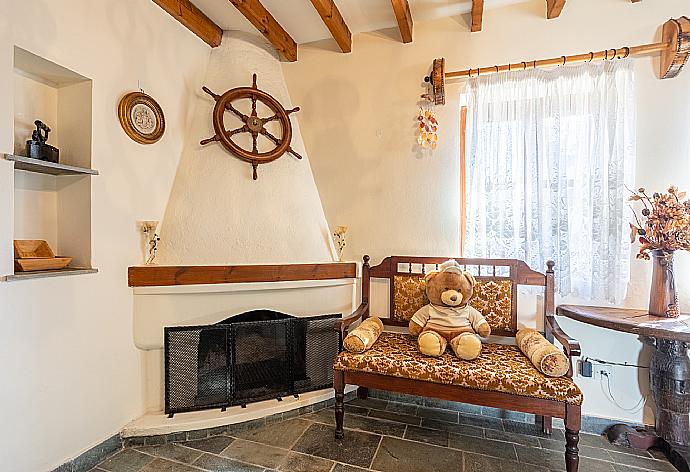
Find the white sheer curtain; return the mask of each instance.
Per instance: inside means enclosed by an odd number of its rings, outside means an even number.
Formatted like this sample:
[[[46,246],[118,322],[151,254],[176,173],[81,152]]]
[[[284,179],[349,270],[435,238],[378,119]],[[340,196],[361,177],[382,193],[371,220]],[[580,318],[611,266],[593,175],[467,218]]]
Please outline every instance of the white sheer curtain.
[[[635,116],[633,67],[630,61],[618,60],[612,62],[499,74],[470,79],[468,88],[467,229],[464,257],[502,257],[523,259],[535,270],[544,270],[546,260],[556,261],[556,286],[560,296],[572,295],[590,300],[618,303],[625,297],[630,269],[630,249],[626,186],[633,187],[635,157]]]

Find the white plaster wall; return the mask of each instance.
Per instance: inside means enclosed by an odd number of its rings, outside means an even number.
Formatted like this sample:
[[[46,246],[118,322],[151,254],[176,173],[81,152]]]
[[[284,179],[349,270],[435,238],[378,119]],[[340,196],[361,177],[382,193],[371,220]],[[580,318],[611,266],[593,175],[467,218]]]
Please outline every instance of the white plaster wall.
[[[210,48],[150,1],[26,0],[0,0],[0,152],[13,152],[13,49],[15,45],[69,68],[93,80],[92,164],[102,173],[92,181],[91,200],[93,263],[100,271],[98,275],[0,283],[0,316],[3,326],[0,332],[0,403],[4,405],[0,435],[0,469],[9,472],[40,472],[50,470],[121,430],[124,425],[144,412],[142,357],[133,342],[132,293],[127,286],[126,267],[140,262],[137,220],[162,217],[193,113],[194,97],[201,86]],[[166,112],[166,134],[156,145],[142,146],[130,140],[121,129],[115,112],[120,96],[140,86],[155,98]],[[11,163],[0,159],[0,276],[12,272],[14,170]]]
[[[215,101],[199,89],[196,93],[195,116],[162,225],[159,263],[164,264],[291,263],[325,262],[334,260],[328,228],[301,135],[296,113],[292,118],[293,130],[292,147],[304,158],[299,160],[288,154],[269,164],[258,166],[258,181],[253,181],[251,165],[234,157],[217,142],[202,147],[198,141],[214,135],[211,117]],[[212,51],[204,85],[219,95],[232,88],[252,86],[252,73],[258,73],[258,87],[272,95],[287,109],[293,108],[276,51],[260,37],[238,32],[226,32],[221,46]],[[227,130],[239,127],[242,123],[226,112]],[[269,149],[267,140],[260,136],[260,152]],[[265,108],[258,108],[260,118],[273,115]],[[250,113],[249,101],[245,100],[241,112]],[[237,141],[247,149],[252,149],[247,141]],[[238,135],[240,140],[248,136]]]
[[[559,20],[546,21],[543,0],[534,0],[484,13],[484,31],[470,34],[467,16],[415,23],[414,43],[403,45],[395,29],[354,36],[353,53],[346,55],[339,53],[330,40],[300,47],[300,61],[282,66],[293,100],[304,108],[300,118],[325,212],[331,225],[349,225],[346,259],[355,260],[368,252],[374,264],[387,255],[404,254],[453,256],[459,254],[459,106],[464,84],[460,80],[447,85],[447,105],[436,108],[440,122],[440,144],[436,153],[420,152],[416,145],[415,127],[423,76],[427,74],[433,58],[445,57],[448,71],[522,61],[658,41],[662,24],[671,17],[689,14],[687,0],[648,1],[635,4],[619,0],[583,0],[568,2]],[[638,116],[637,183],[650,189],[663,189],[671,183],[690,188],[690,73],[687,69],[677,80],[657,80],[658,60],[635,59]],[[646,362],[647,351],[636,337],[566,321],[562,323],[581,341],[584,355],[620,362]],[[643,413],[617,407],[605,394],[599,379],[576,379],[585,392],[585,414],[641,421]],[[611,368],[613,394],[623,407],[632,407],[648,392],[646,372],[628,368]],[[634,261],[627,306],[644,307],[647,302],[651,266],[647,263]],[[690,256],[679,253],[676,265],[682,308],[690,312]],[[644,420],[652,422],[652,409],[644,410]]]

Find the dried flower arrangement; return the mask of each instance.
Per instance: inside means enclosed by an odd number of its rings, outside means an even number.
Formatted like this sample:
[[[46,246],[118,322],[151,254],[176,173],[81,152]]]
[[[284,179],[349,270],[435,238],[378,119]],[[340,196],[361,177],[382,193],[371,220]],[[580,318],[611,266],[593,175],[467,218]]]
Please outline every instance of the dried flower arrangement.
[[[643,187],[634,192],[628,200],[640,202],[645,206],[641,211],[642,222],[633,209],[636,225],[631,224],[631,243],[639,239],[641,246],[636,258],[650,260],[650,251],[657,250],[673,251],[678,250],[690,250],[690,200],[684,200],[687,192],[679,192],[678,188],[672,185],[668,188],[667,193],[654,193],[650,198]]]
[[[334,243],[335,241],[339,261],[342,261],[342,257],[343,251],[346,245],[345,233],[346,235],[348,228],[347,226],[338,226],[333,233]]]

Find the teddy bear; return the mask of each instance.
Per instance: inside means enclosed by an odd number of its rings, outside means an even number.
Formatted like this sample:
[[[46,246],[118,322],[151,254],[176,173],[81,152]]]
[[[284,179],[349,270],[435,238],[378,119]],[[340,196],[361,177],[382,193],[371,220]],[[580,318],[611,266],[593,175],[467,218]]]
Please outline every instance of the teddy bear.
[[[411,334],[418,337],[418,349],[425,355],[437,357],[444,353],[448,343],[457,357],[464,360],[474,360],[481,354],[482,346],[479,336],[486,337],[492,332],[490,326],[482,314],[469,304],[474,294],[475,278],[468,272],[463,270],[455,260],[448,260],[439,266],[439,270],[428,273],[426,277],[426,293],[430,303],[419,309],[410,320],[408,328]]]

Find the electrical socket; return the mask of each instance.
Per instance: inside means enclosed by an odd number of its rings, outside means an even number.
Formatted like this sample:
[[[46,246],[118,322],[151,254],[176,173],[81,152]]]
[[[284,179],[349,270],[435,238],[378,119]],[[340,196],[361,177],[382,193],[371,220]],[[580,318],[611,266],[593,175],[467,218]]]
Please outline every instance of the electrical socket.
[[[578,372],[581,377],[592,378],[594,373],[593,370],[593,366],[591,362],[587,360],[578,360]]]

